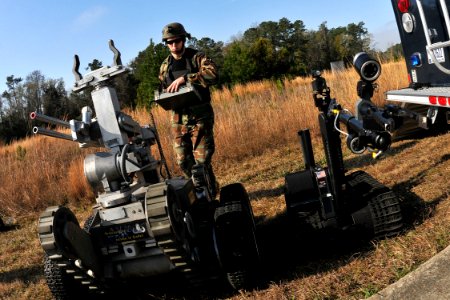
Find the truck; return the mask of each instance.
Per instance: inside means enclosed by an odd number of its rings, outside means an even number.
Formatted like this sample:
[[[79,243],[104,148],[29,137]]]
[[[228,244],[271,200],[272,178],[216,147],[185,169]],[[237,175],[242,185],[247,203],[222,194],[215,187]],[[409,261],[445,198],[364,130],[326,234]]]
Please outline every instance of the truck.
[[[390,90],[385,93],[386,100],[399,105],[404,108],[426,116],[426,128],[437,133],[445,133],[448,129],[450,102],[450,19],[448,11],[449,0],[391,0],[399,32],[408,74],[409,86],[396,90]],[[418,128],[414,121],[402,127],[396,134],[400,136],[412,131],[416,132]]]

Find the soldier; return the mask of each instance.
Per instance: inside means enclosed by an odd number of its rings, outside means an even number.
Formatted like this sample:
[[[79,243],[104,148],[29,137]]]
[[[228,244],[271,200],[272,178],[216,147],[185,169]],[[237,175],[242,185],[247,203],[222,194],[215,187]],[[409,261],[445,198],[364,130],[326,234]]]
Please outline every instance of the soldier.
[[[211,160],[215,149],[213,133],[214,117],[213,109],[210,103],[211,96],[209,87],[217,82],[218,76],[215,63],[202,52],[185,46],[186,39],[191,37],[181,23],[170,23],[162,29],[162,39],[169,49],[171,53],[163,62],[160,68],[159,79],[161,83],[161,89],[167,92],[176,92],[183,85],[189,82],[197,89],[201,98],[200,104],[171,111],[172,131],[174,135],[174,148],[178,165],[180,166],[186,178],[192,178],[193,168],[197,170],[203,167],[211,184],[212,194],[214,198],[217,191],[217,185],[211,164]]]

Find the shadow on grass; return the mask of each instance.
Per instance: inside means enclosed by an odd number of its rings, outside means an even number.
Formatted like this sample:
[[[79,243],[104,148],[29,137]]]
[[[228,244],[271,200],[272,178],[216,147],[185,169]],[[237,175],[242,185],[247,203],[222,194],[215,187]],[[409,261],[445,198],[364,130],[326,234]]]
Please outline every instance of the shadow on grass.
[[[12,225],[6,224],[2,224],[0,227],[0,232],[5,232],[18,229],[20,228],[20,226],[16,224]]]
[[[302,230],[300,226],[288,218],[287,213],[282,213],[268,220],[263,217],[257,217],[257,235],[261,256],[261,260],[257,275],[257,281],[253,288],[257,290],[267,289],[270,283],[290,281],[309,276],[328,272],[346,265],[356,258],[365,255],[374,249],[372,241],[359,231],[339,231],[335,230],[321,231],[312,231]],[[125,299],[221,299],[238,295],[240,293],[228,290],[223,280],[207,279],[197,287],[189,286],[178,274],[170,274],[165,276],[140,280],[133,280],[132,284],[121,289],[113,296],[119,296],[122,292]],[[401,200],[405,232],[430,217],[433,213],[437,204],[445,199],[444,195],[427,203],[411,191],[412,187],[421,183],[426,176],[427,170],[420,172],[410,179],[395,185],[392,189],[397,195],[402,195]],[[248,194],[253,201],[265,197],[280,197],[283,193],[283,186],[272,189],[263,189]],[[450,159],[450,153],[442,157],[433,167],[446,162]],[[407,143],[395,151],[400,151],[414,144]],[[31,270],[36,275],[41,273],[37,270]]]
[[[250,199],[258,199],[266,197],[276,197],[280,196],[284,194],[284,186],[283,186],[272,189],[268,189],[255,191],[248,193]]]
[[[424,130],[417,133],[400,138],[394,139],[394,142],[386,153],[380,157],[376,159],[377,160],[372,159],[370,155],[363,155],[352,157],[354,158],[346,159],[345,162],[346,166],[353,168],[361,168],[363,167],[385,159],[389,156],[397,154],[403,152],[403,151],[416,145],[420,140],[434,136],[440,135],[432,130],[426,131],[428,130]],[[396,145],[396,143],[401,141],[405,141],[406,142],[400,145]],[[415,138],[412,141],[411,138]],[[450,124],[449,129],[450,131]]]
[[[397,154],[402,152],[405,150],[414,146],[419,142],[416,141],[410,141],[408,142],[398,146],[391,147],[388,151],[388,152],[383,155],[375,160],[369,154],[363,155],[359,155],[345,160],[345,166],[348,168],[360,168],[376,163],[385,159],[389,156]]]
[[[100,299],[116,299],[145,300],[156,299],[161,300],[178,299],[193,300],[222,299],[227,297],[231,297],[233,293],[226,289],[224,284],[218,280],[209,280],[200,285],[189,285],[181,275],[175,273],[151,278],[134,280],[130,283],[126,284],[122,287],[116,286],[113,292],[108,293]]]
[[[11,283],[18,280],[28,284],[31,283],[29,282],[34,283],[38,282],[41,277],[42,279],[43,273],[43,267],[40,265],[35,265],[30,267],[15,269],[10,271],[4,272],[0,272],[0,283]]]
[[[262,289],[267,288],[270,282],[277,282],[288,281],[311,275],[318,274],[336,269],[351,262],[356,256],[360,256],[373,250],[373,241],[361,232],[355,231],[331,231],[304,231],[284,213],[266,221],[261,217],[257,220],[258,238],[262,256],[260,282],[257,288]],[[423,170],[409,179],[394,186],[391,190],[399,196],[403,219],[403,231],[399,234],[404,234],[433,215],[437,205],[448,197],[446,193],[430,201],[425,201],[414,193],[410,189],[423,182],[428,170]],[[280,196],[283,192],[283,187],[270,190],[263,190],[252,192],[251,197],[269,196],[273,197]],[[432,168],[437,167],[450,159],[450,154],[445,154]],[[395,150],[399,152],[414,145],[414,141],[403,145]]]
[[[446,199],[447,195],[444,193],[440,196],[430,201],[424,201],[413,192],[411,192],[412,188],[423,183],[423,182],[428,170],[423,170],[416,175],[413,180],[404,181],[393,186],[392,190],[397,195],[401,195],[403,217],[405,221],[405,225],[410,227],[406,229],[411,229],[415,225],[421,224],[424,221],[432,216],[437,205],[442,201]],[[441,157],[442,158],[429,168],[431,169],[436,168],[440,165],[450,160],[450,154],[446,154]],[[443,184],[448,184],[444,182]]]
[[[300,226],[290,219],[285,212],[267,220],[263,215],[256,218],[257,234],[261,258],[255,290],[262,290],[268,288],[271,283],[278,282],[290,281],[335,270],[350,263],[354,259],[365,255],[374,249],[374,242],[361,231],[353,230],[342,231],[334,230],[313,231],[309,230],[303,230]],[[413,187],[421,183],[425,178],[428,170],[423,170],[403,182],[393,186],[392,190],[397,195],[401,195],[400,200],[402,211],[404,228],[400,234],[404,234],[433,215],[437,204],[446,199],[446,194],[427,202],[411,191]],[[202,293],[202,297],[198,294],[188,298],[186,293],[182,295],[187,299],[212,299],[228,297],[237,294],[232,292],[228,292],[218,286],[213,287],[209,285],[209,292]],[[271,189],[262,189],[251,192],[249,196],[252,201],[266,197],[278,197],[284,194],[284,186]],[[415,145],[415,140],[391,149],[395,153],[399,153]],[[432,168],[437,167],[450,159],[450,154],[445,154]],[[360,167],[364,166],[365,162],[356,161],[352,161]]]

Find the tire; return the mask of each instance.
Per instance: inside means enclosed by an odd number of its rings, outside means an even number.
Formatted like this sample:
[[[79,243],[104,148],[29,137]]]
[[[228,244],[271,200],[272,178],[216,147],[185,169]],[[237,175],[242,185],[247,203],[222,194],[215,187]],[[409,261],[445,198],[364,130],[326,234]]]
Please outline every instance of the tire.
[[[388,192],[374,196],[369,202],[369,206],[373,224],[373,234],[376,239],[380,239],[396,235],[400,233],[403,227],[403,223],[400,205],[396,196],[392,191],[388,191]]]
[[[254,222],[247,210],[241,202],[227,202],[218,207],[215,212],[214,240],[216,252],[222,269],[228,282],[233,289],[237,290],[250,287],[253,283],[254,271],[259,262],[259,253],[254,226]]]
[[[432,124],[430,129],[432,134],[436,134],[436,135],[440,134],[444,134],[448,132],[450,128],[449,124],[450,118],[450,110],[447,108],[442,107],[438,109],[438,111],[436,119],[434,124]]]
[[[258,247],[256,232],[256,224],[249,196],[244,186],[240,183],[234,183],[223,187],[220,192],[220,203],[223,204],[227,203],[240,202],[242,206],[243,210],[246,214],[251,223],[251,227],[254,243],[256,247],[258,260],[259,260],[260,255]]]
[[[241,203],[244,211],[249,215],[252,220],[254,229],[256,228],[254,220],[254,216],[249,197],[247,192],[244,187],[241,183],[234,183],[224,186],[220,191],[220,203],[225,204],[235,202]]]
[[[355,225],[362,228],[375,239],[378,239],[399,234],[403,227],[403,221],[400,203],[396,195],[390,189],[379,182],[374,178],[368,174],[362,171],[357,171],[347,176],[347,186],[351,192],[351,198],[353,209],[351,215]]]
[[[358,209],[364,206],[374,197],[379,194],[389,191],[389,188],[385,186],[373,177],[367,173],[363,171],[356,171],[346,176],[346,188],[349,194],[349,202],[346,204],[353,208],[353,207]]]

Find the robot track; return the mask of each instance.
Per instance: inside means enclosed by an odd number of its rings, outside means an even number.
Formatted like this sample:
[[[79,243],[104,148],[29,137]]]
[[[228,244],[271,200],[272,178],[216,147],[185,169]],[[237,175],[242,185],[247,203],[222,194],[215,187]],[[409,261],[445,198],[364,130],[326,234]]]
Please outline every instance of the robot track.
[[[180,232],[174,232],[174,228],[176,229],[182,227],[182,216],[175,216],[174,212],[179,211],[180,208],[176,206],[176,201],[171,201],[168,191],[168,186],[164,183],[159,183],[149,187],[146,194],[146,203],[148,220],[155,239],[158,245],[173,264],[177,272],[183,275],[188,282],[190,287],[199,287],[211,280],[215,280],[218,276],[211,274],[204,274],[188,255],[190,249],[188,244],[180,239]]]
[[[58,206],[49,207],[40,215],[38,227],[39,238],[42,246],[46,254],[44,260],[44,271],[49,288],[56,299],[80,299],[80,297],[98,296],[104,293],[102,283],[98,281],[92,271],[85,268],[79,259],[74,255],[69,243],[65,240],[63,232],[64,224],[70,222],[78,226],[78,222],[74,214],[67,208]]]

